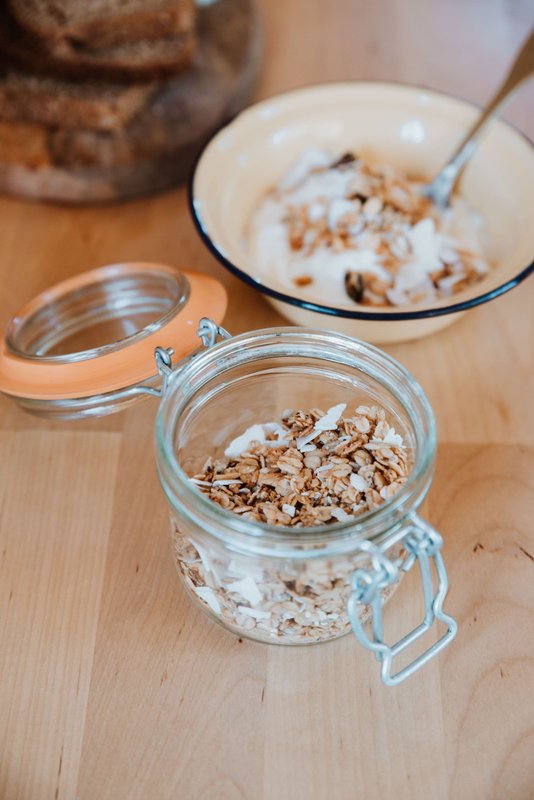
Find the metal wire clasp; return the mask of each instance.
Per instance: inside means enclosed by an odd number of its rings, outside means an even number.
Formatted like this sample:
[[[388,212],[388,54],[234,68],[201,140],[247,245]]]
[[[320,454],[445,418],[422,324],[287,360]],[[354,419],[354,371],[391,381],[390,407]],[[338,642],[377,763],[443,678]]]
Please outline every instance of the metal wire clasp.
[[[165,392],[170,377],[173,371],[172,357],[174,354],[174,348],[164,348],[159,346],[155,348],[154,355],[158,373],[161,377],[162,380],[161,387],[157,390],[160,397]]]
[[[217,342],[217,338],[220,337],[223,339],[231,339],[231,334],[226,329],[221,326],[219,326],[210,318],[205,317],[200,320],[198,329],[197,330],[197,335],[201,340],[205,348],[210,348]]]
[[[170,377],[176,369],[177,365],[173,366],[172,359],[174,352],[174,348],[166,348],[159,346],[155,348],[154,355],[158,374],[161,378],[161,387],[157,388],[151,387],[142,387],[139,391],[153,396],[160,397],[164,394],[167,388]],[[205,348],[210,348],[215,344],[218,338],[227,339],[231,338],[231,334],[227,330],[222,327],[217,325],[212,319],[205,317],[200,320],[198,328],[196,332],[202,343]],[[179,363],[184,363],[189,359],[187,358]],[[188,358],[194,357],[194,353],[193,355]]]
[[[373,652],[381,663],[381,676],[384,683],[390,686],[396,685],[412,674],[450,643],[457,631],[457,624],[453,618],[443,612],[442,606],[448,589],[447,575],[441,553],[442,539],[438,532],[415,514],[410,517],[407,531],[401,539],[409,555],[406,559],[389,560],[379,547],[370,542],[363,542],[360,549],[371,556],[371,569],[357,569],[352,578],[352,590],[348,603],[348,614],[355,635],[361,645]],[[417,560],[419,564],[423,590],[425,612],[423,621],[413,630],[393,645],[386,645],[383,640],[383,604],[381,591],[395,583],[399,577],[399,570],[409,571]],[[393,658],[426,633],[436,620],[447,624],[447,631],[439,640],[397,673],[391,674]],[[363,606],[371,605],[371,615],[372,638],[367,634],[359,617]],[[434,560],[437,577],[437,588],[434,592],[430,559]]]

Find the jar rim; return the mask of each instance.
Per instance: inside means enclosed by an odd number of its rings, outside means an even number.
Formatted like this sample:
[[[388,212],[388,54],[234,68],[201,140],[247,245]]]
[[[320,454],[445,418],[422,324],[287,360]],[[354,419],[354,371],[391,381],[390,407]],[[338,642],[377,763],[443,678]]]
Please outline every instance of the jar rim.
[[[430,484],[436,446],[436,427],[434,414],[422,387],[404,366],[379,348],[341,333],[308,328],[278,327],[258,330],[236,336],[217,344],[201,353],[172,375],[157,412],[155,428],[156,461],[160,480],[170,505],[204,528],[209,533],[226,542],[237,537],[242,542],[299,545],[315,543],[322,539],[328,542],[371,539],[384,532],[386,518],[388,529],[421,504]],[[203,384],[195,385],[195,374],[211,364],[223,369],[229,367],[229,355],[243,356],[247,345],[254,347],[265,345],[269,341],[280,347],[280,355],[287,355],[282,346],[291,342],[302,348],[302,355],[310,354],[314,344],[321,343],[323,350],[326,343],[347,351],[362,364],[373,365],[381,375],[387,374],[401,386],[410,390],[413,407],[409,409],[390,384],[373,374],[393,394],[407,412],[416,431],[418,423],[424,427],[424,434],[419,437],[421,448],[406,482],[395,495],[376,508],[344,521],[294,529],[248,520],[217,505],[196,487],[179,463],[173,447],[175,425],[188,400]],[[330,361],[326,354],[317,357]],[[174,413],[168,418],[171,407]],[[180,392],[183,396],[175,402]]]
[[[6,326],[5,339],[7,350],[14,356],[41,364],[62,364],[90,360],[109,352],[121,350],[144,338],[159,331],[183,309],[190,296],[190,282],[184,273],[157,263],[126,262],[99,267],[67,279],[42,292],[24,305],[11,319]],[[52,356],[48,351],[68,336],[95,324],[95,315],[99,324],[118,320],[127,314],[138,313],[146,308],[147,299],[144,293],[146,287],[153,291],[157,307],[153,311],[153,319],[118,338]],[[96,314],[89,302],[96,296],[100,304]],[[40,329],[31,340],[32,329],[37,327],[36,320],[42,319]],[[125,285],[130,289],[125,298]],[[61,307],[61,319],[58,311]]]
[[[117,410],[123,402],[114,403],[113,396],[155,379],[154,348],[158,345],[173,349],[176,358],[186,358],[199,347],[195,326],[201,315],[207,313],[218,322],[223,319],[227,298],[223,285],[210,276],[151,262],[126,262],[97,268],[66,279],[38,295],[23,306],[8,324],[6,334],[0,341],[0,390],[34,412],[44,415],[73,417],[77,415],[77,404],[82,406],[81,415]],[[157,319],[142,325],[131,335],[123,336],[114,332],[108,342],[61,355],[39,354],[47,342],[59,341],[93,326],[92,302],[100,308],[96,322],[120,321],[125,314],[146,308],[142,292],[148,286],[156,298],[156,305],[170,306]],[[123,297],[124,280],[129,283],[131,290]],[[169,285],[175,285],[174,297],[169,296]]]

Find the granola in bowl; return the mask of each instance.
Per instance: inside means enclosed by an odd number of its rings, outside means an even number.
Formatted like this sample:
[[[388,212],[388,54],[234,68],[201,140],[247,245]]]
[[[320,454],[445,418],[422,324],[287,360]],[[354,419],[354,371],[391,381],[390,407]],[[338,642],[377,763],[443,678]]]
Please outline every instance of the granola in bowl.
[[[196,487],[222,508],[259,524],[266,523],[286,528],[293,535],[304,528],[347,521],[386,502],[403,486],[411,469],[411,451],[387,420],[385,409],[375,406],[359,406],[351,416],[344,416],[346,405],[339,404],[324,412],[318,409],[285,412],[280,421],[254,425],[227,445],[224,458],[215,460],[209,456],[202,470],[190,478]],[[217,548],[185,537],[175,525],[173,535],[176,564],[189,590],[226,626],[241,634],[287,643],[309,643],[337,637],[350,631],[347,606],[353,572],[366,561],[367,556],[356,548],[350,554],[328,559],[304,559],[298,564],[289,559],[257,560],[234,558]],[[397,544],[390,557],[402,558],[403,548]],[[397,589],[395,584],[382,591],[384,600]],[[369,615],[370,609],[362,606],[362,619]]]
[[[482,220],[460,196],[454,196],[449,209],[439,209],[421,193],[422,182],[412,180],[390,164],[377,164],[351,153],[335,158],[325,150],[311,149],[306,151],[259,204],[252,217],[248,239],[251,252],[261,274],[272,277],[293,292],[297,289],[301,295],[334,306],[353,303],[363,307],[384,308],[426,305],[454,296],[483,279],[491,268],[486,256],[486,234]]]

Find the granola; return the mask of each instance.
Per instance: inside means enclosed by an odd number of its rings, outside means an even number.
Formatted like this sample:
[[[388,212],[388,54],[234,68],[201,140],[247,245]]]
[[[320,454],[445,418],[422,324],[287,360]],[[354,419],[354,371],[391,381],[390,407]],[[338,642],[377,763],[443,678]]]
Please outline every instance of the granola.
[[[360,552],[338,560],[310,560],[299,565],[295,561],[283,560],[279,562],[263,559],[253,563],[248,559],[229,558],[228,553],[191,540],[173,524],[173,538],[175,562],[189,592],[203,604],[219,622],[239,635],[266,641],[287,644],[307,644],[337,638],[351,631],[351,626],[347,611],[347,605],[351,590],[352,575],[357,568],[368,565],[368,558]],[[396,590],[404,574],[400,569],[398,581],[381,591],[382,601],[386,602]],[[391,559],[403,558],[405,554],[401,545],[397,545],[387,553]],[[370,606],[362,606],[359,616],[363,623],[369,619],[371,612]]]
[[[220,506],[250,520],[289,527],[306,527],[347,520],[379,505],[398,491],[405,482],[409,469],[408,451],[401,437],[387,421],[385,409],[375,406],[359,406],[352,417],[343,417],[346,404],[339,404],[324,412],[319,409],[286,412],[280,422],[253,426],[227,446],[224,459],[208,458],[201,472],[191,478],[198,488]]]
[[[264,198],[254,213],[250,234],[251,249],[261,272],[273,276],[292,290],[296,288],[308,297],[346,306],[351,300],[358,305],[376,307],[393,307],[431,303],[457,294],[480,281],[490,270],[484,254],[485,236],[481,219],[461,197],[454,196],[448,209],[439,209],[421,193],[422,183],[410,180],[392,165],[373,164],[349,152],[335,161],[330,154],[320,150],[308,150],[291,168],[279,183]]]
[[[411,467],[411,453],[401,437],[387,421],[385,409],[375,406],[358,406],[352,416],[344,416],[345,404],[339,404],[324,412],[319,409],[286,411],[280,421],[254,425],[227,445],[224,459],[208,458],[202,470],[190,478],[198,489],[223,508],[255,522],[282,526],[288,530],[330,524],[346,521],[385,502],[399,490],[406,480]],[[356,548],[349,554],[334,558],[306,558],[288,559],[239,558],[231,555],[217,543],[199,542],[173,526],[173,539],[177,566],[189,590],[224,624],[242,635],[291,643],[322,641],[342,635],[351,628],[346,609],[354,570],[368,561],[368,556]],[[386,600],[396,588],[396,583],[382,592]],[[398,545],[391,557],[398,558],[404,551]],[[362,619],[370,614],[369,608],[362,608]]]

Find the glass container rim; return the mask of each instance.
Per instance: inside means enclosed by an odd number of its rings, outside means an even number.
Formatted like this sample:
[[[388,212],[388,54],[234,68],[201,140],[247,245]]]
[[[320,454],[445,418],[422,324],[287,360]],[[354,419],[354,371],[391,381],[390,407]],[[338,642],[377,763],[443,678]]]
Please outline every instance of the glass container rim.
[[[332,542],[349,538],[362,540],[375,537],[404,517],[422,501],[430,484],[437,439],[435,417],[431,406],[421,386],[412,374],[398,361],[377,347],[342,333],[313,328],[275,327],[247,332],[218,343],[195,357],[184,367],[173,372],[156,414],[155,433],[156,460],[160,481],[171,507],[176,508],[174,498],[180,498],[179,511],[197,522],[202,518],[201,524],[215,537],[224,541],[237,536],[248,542],[295,545],[316,543],[320,538]],[[396,494],[379,506],[348,520],[295,529],[247,520],[217,505],[196,487],[178,462],[172,445],[175,423],[193,391],[199,390],[199,385],[176,404],[176,395],[196,372],[227,355],[234,352],[245,353],[247,344],[252,346],[283,341],[285,336],[286,341],[291,338],[305,350],[314,340],[351,350],[352,354],[390,371],[404,387],[409,387],[418,406],[418,417],[426,426],[424,437],[420,437],[421,451],[406,482]],[[388,384],[387,388],[406,410],[415,431],[417,422],[405,403]],[[172,403],[175,411],[170,432],[164,416]],[[193,514],[183,501],[196,510]]]
[[[177,270],[170,271],[166,266],[153,263],[135,262],[136,270],[132,271],[133,262],[124,262],[98,267],[81,275],[85,278],[95,278],[73,289],[69,288],[73,279],[67,279],[55,285],[52,290],[58,293],[58,297],[51,297],[51,290],[46,289],[20,308],[7,324],[5,332],[5,347],[16,357],[42,364],[65,364],[92,359],[128,347],[161,329],[182,310],[189,298],[191,289],[186,275]],[[15,338],[25,326],[30,325],[32,320],[41,311],[55,302],[68,298],[71,302],[82,299],[84,295],[100,284],[113,289],[115,282],[126,279],[139,282],[143,278],[153,280],[163,279],[168,282],[174,282],[177,288],[177,298],[165,312],[143,327],[119,340],[101,345],[70,353],[52,356],[32,353],[17,347]],[[166,292],[161,299],[168,300],[169,296]]]

